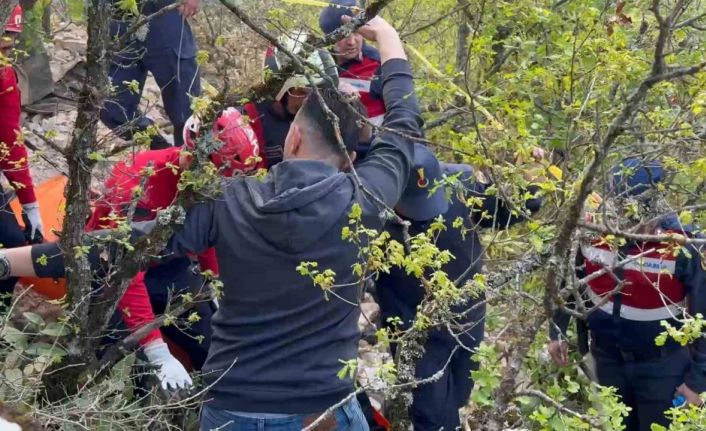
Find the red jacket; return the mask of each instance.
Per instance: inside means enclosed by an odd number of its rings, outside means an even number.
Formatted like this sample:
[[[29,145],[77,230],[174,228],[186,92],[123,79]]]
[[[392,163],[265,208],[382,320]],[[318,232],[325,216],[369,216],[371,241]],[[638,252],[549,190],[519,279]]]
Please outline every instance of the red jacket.
[[[36,202],[33,184],[29,169],[27,150],[21,141],[18,141],[18,136],[21,132],[20,120],[21,108],[21,97],[16,75],[12,67],[8,66],[0,68],[0,168],[15,190],[20,203],[25,204]]]
[[[138,202],[135,216],[135,220],[148,220],[155,217],[157,210],[168,207],[177,195],[177,187],[181,174],[179,163],[180,148],[173,147],[161,150],[153,150],[136,153],[132,158],[131,163],[119,162],[113,169],[111,175],[105,183],[105,197],[96,202],[94,211],[87,225],[87,230],[101,229],[114,227],[115,223],[107,218],[112,214],[124,216],[132,200],[133,190],[139,186],[146,170],[151,168],[153,172],[146,180],[142,197]],[[154,317],[144,280],[144,272],[140,272],[132,281],[118,306],[129,329],[134,329],[152,321]],[[210,270],[217,274],[218,268],[214,249],[210,249],[198,257],[201,270]],[[155,330],[139,342],[143,345],[161,337],[160,330]]]
[[[339,65],[339,81],[349,84],[359,92],[362,104],[366,107],[368,117],[371,122],[379,127],[382,123],[386,110],[382,95],[381,68],[381,63],[378,50],[366,44],[363,46],[361,59],[357,60],[351,60]]]

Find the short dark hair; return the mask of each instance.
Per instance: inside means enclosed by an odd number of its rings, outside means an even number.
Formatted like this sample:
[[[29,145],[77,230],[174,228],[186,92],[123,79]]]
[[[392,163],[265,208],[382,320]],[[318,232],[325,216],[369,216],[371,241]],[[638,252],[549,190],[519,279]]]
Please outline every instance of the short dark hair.
[[[340,133],[347,151],[351,152],[357,148],[362,128],[362,119],[366,116],[364,107],[358,99],[349,99],[334,88],[325,87],[318,90],[321,98],[330,111],[338,117]],[[319,97],[313,91],[304,102],[297,116],[310,125],[311,132],[319,136],[309,136],[317,139],[315,143],[337,154],[342,154],[335,132],[333,122],[329,117],[324,108]]]

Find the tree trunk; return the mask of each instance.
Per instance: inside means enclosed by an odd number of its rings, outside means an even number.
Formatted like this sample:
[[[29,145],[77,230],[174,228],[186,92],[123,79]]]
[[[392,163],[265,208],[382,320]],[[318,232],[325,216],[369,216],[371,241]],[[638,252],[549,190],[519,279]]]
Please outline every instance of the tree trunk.
[[[468,60],[468,55],[469,51],[468,40],[470,35],[469,20],[468,15],[462,11],[459,15],[459,20],[457,30],[456,58],[455,62],[456,66],[456,71],[462,73],[465,71]],[[458,0],[458,4],[461,6],[466,4],[467,0]]]
[[[109,83],[107,70],[110,56],[107,52],[109,40],[109,22],[110,0],[90,0],[87,6],[86,15],[87,29],[86,80],[79,96],[78,113],[71,141],[65,153],[67,159],[69,180],[66,191],[66,212],[62,229],[62,238],[68,295],[71,306],[72,322],[80,329],[77,335],[68,340],[68,356],[56,367],[64,367],[68,364],[77,364],[75,372],[69,373],[55,373],[63,376],[60,386],[69,394],[76,392],[78,383],[85,377],[84,373],[95,361],[95,350],[100,339],[95,328],[89,326],[90,298],[92,290],[92,274],[86,254],[79,248],[84,245],[84,230],[85,222],[90,214],[89,192],[92,170],[94,163],[89,157],[96,149],[96,136],[99,113],[108,93]]]
[[[49,38],[52,36],[51,19],[51,10],[52,12],[51,2],[49,2],[44,8],[42,15],[42,27],[45,37]]]

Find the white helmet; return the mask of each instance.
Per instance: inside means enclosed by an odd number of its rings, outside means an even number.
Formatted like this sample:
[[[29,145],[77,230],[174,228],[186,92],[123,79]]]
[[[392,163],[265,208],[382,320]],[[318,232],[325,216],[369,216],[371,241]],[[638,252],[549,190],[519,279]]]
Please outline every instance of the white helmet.
[[[307,62],[312,64],[327,75],[334,80],[334,85],[338,84],[338,74],[335,62],[328,51],[321,49],[317,49],[312,52],[307,59]],[[265,55],[264,64],[264,70],[272,74],[277,74],[284,70],[291,62],[291,58],[285,53],[280,51],[277,47],[269,47]],[[301,53],[305,50],[307,40],[309,36],[305,30],[298,30],[287,35],[284,35],[279,38],[279,42],[290,52],[297,55]],[[289,90],[293,88],[304,87],[310,87],[310,82],[304,74],[296,74],[287,78],[280,89],[275,98],[279,102]],[[326,78],[314,72],[311,76],[314,85],[320,85],[326,82]]]

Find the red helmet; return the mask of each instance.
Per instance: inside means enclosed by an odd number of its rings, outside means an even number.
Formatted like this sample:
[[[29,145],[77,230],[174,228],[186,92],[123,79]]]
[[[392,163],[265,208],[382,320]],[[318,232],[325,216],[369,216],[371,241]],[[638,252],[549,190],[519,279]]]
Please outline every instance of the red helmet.
[[[9,18],[5,28],[5,32],[21,33],[23,29],[23,21],[22,10],[21,6],[17,5],[12,12]]]
[[[242,116],[238,110],[232,107],[225,110],[214,123],[214,136],[222,142],[222,146],[210,156],[211,161],[218,167],[222,175],[231,176],[238,172],[246,173],[253,170],[256,166],[259,153],[259,145],[253,129],[249,125],[244,123]],[[184,142],[190,148],[196,146],[192,137],[198,135],[200,126],[199,121],[196,117],[192,116],[187,121],[184,127]]]

